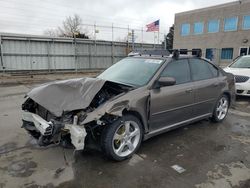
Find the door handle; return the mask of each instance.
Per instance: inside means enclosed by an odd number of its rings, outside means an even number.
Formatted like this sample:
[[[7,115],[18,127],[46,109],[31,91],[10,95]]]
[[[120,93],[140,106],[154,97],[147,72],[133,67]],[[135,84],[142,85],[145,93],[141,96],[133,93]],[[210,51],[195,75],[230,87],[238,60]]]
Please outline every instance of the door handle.
[[[214,83],[213,85],[214,87],[218,87],[220,85],[218,83]]]
[[[186,93],[190,93],[194,90],[190,88],[191,89],[187,89],[186,92]]]

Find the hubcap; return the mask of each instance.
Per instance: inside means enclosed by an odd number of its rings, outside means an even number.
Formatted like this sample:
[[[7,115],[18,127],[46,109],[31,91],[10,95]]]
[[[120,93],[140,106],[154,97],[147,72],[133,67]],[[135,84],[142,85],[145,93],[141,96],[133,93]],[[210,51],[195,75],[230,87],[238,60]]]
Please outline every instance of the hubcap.
[[[227,113],[228,109],[228,100],[224,97],[223,97],[219,100],[216,110],[217,118],[220,120],[224,119]]]
[[[140,137],[140,133],[141,135],[140,129],[137,123],[133,121],[125,121],[124,123],[119,126],[114,135],[113,140],[113,144],[112,142],[114,152],[115,152],[117,156],[124,157],[130,155],[136,148],[139,143]]]

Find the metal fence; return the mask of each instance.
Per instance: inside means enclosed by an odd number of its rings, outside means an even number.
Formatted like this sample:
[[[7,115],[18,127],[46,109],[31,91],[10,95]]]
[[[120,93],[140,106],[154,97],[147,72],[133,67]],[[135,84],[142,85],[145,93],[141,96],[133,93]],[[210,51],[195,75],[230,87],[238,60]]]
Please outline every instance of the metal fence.
[[[96,40],[77,39],[67,38],[51,38],[39,36],[6,34],[0,34],[0,60],[1,64],[0,67],[1,71],[35,71],[37,70],[42,71],[71,70],[77,71],[84,70],[104,69],[110,66],[126,56],[132,49],[132,44],[128,42],[116,42]],[[162,45],[153,44],[135,43],[135,49],[162,49]]]

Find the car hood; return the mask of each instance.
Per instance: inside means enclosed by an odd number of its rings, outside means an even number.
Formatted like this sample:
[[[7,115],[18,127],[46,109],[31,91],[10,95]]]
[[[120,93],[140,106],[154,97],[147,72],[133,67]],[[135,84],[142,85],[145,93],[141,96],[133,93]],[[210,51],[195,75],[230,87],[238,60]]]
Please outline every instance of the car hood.
[[[226,72],[232,73],[234,75],[239,75],[246,76],[250,77],[250,69],[248,68],[235,68],[227,67],[223,70]]]
[[[95,96],[102,88],[106,81],[98,78],[80,78],[76,79],[73,79],[61,81],[57,81],[45,84],[42,85],[31,90],[27,95],[29,97],[37,103],[58,117],[61,116],[64,111],[71,111],[81,109],[88,107]]]

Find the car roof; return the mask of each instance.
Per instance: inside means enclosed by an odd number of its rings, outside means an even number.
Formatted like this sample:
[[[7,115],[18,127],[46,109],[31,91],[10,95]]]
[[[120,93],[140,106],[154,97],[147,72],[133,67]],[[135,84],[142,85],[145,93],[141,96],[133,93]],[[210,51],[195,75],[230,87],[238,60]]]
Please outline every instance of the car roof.
[[[166,56],[158,55],[136,55],[132,56],[128,56],[131,57],[140,58],[155,59],[159,59],[166,60],[170,58],[173,58],[173,55]],[[194,55],[179,55],[178,59],[194,58],[200,58]],[[200,59],[202,59],[201,57]]]
[[[202,54],[202,53],[201,49],[185,50],[180,50],[174,49],[172,50],[149,50],[133,51],[128,54],[129,57],[141,57],[146,58],[159,59],[163,59],[163,60],[171,58],[175,59],[186,58],[192,58],[196,57],[201,58]],[[188,52],[192,52],[192,54],[193,55],[189,55]],[[193,54],[194,52],[195,54],[194,56]]]

